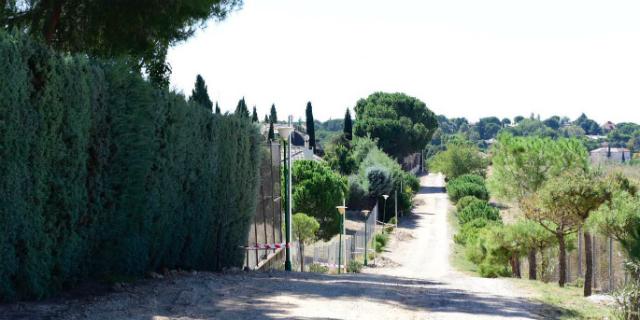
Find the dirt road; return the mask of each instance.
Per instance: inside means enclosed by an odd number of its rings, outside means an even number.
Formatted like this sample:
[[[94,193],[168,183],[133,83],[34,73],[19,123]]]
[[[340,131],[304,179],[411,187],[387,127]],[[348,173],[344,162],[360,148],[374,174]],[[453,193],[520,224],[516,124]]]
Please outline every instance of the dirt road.
[[[451,236],[447,221],[449,203],[443,190],[444,180],[439,174],[421,177],[422,190],[417,197],[418,204],[412,217],[401,221],[399,233],[400,241],[393,241],[385,258],[394,261],[397,266],[365,269],[364,273],[335,276],[305,273],[253,273],[180,275],[160,280],[148,280],[129,286],[118,288],[118,292],[95,296],[7,306],[0,306],[0,319],[143,319],[147,320],[176,319],[436,319],[541,319],[540,311],[549,307],[528,300],[505,280],[472,277],[454,271],[449,264]]]

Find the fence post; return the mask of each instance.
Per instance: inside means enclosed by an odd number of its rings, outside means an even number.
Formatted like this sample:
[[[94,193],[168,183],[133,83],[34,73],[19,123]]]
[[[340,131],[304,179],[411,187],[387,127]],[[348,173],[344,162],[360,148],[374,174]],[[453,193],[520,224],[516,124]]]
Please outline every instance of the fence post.
[[[609,284],[609,292],[613,291],[613,270],[612,266],[613,258],[613,241],[611,237],[608,238],[609,246],[608,268]]]

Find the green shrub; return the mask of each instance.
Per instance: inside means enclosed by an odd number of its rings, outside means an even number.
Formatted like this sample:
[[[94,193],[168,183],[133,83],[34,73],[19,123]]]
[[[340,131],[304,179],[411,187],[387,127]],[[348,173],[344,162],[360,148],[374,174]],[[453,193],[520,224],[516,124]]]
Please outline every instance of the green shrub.
[[[481,277],[490,278],[505,277],[510,275],[509,269],[504,265],[499,265],[493,264],[486,262],[484,262],[479,265],[478,271]]]
[[[474,174],[464,174],[454,179],[455,181],[462,182],[471,183],[481,185],[485,185],[485,180],[482,176]]]
[[[479,199],[484,200],[488,200],[489,196],[488,191],[484,183],[477,183],[477,180],[470,175],[465,175],[458,179],[452,180],[447,183],[447,192],[451,200],[457,203],[460,199],[466,196],[473,196]]]
[[[375,250],[377,253],[381,253],[386,246],[389,240],[389,235],[387,234],[376,234],[374,237],[374,242]]]
[[[457,203],[456,206],[456,211],[459,212],[469,205],[470,204],[475,201],[484,201],[479,199],[474,196],[465,196],[461,198],[460,198]]]
[[[457,213],[457,216],[459,224],[463,225],[473,220],[478,219],[484,219],[494,221],[501,221],[500,213],[498,209],[492,206],[485,201],[474,201],[461,211]]]
[[[316,263],[309,265],[309,272],[316,273],[327,273],[329,272],[329,268],[326,266],[321,265]]]
[[[354,273],[360,273],[363,267],[363,264],[360,262],[356,260],[351,260],[348,265],[347,268],[347,272]]]
[[[106,279],[138,277],[163,267],[208,270],[241,265],[245,253],[238,247],[244,244],[250,223],[255,211],[257,197],[260,135],[256,127],[248,121],[231,116],[214,115],[200,106],[187,102],[182,95],[155,87],[134,72],[126,62],[93,60],[86,57],[55,54],[46,47],[26,40],[21,36],[0,32],[0,178],[0,302],[24,298],[42,298],[89,278]]]
[[[454,241],[458,244],[462,245],[466,245],[467,243],[472,242],[476,239],[478,235],[478,231],[490,224],[496,222],[482,218],[478,218],[468,222],[461,226],[456,235],[454,235]]]

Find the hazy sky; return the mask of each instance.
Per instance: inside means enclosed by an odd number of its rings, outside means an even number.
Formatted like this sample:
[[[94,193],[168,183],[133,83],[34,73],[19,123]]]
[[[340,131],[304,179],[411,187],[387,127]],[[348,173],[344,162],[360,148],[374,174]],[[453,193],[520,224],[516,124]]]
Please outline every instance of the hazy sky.
[[[512,117],[518,115],[540,114],[544,118],[553,114],[574,118],[583,112],[600,122],[607,120],[640,122],[640,0],[603,0],[599,1],[581,0],[441,0],[437,1],[417,0],[245,0],[244,7],[220,23],[212,22],[194,37],[170,49],[169,60],[173,70],[171,84],[176,89],[190,95],[196,75],[202,74],[208,85],[211,98],[218,101],[223,110],[234,110],[239,97],[245,97],[249,106],[256,105],[261,120],[274,102],[282,119],[286,113],[303,118],[306,101],[312,102],[316,119],[342,118],[347,107],[353,107],[358,99],[376,91],[403,92],[421,99],[435,112],[449,116],[465,116],[471,120],[491,115]]]

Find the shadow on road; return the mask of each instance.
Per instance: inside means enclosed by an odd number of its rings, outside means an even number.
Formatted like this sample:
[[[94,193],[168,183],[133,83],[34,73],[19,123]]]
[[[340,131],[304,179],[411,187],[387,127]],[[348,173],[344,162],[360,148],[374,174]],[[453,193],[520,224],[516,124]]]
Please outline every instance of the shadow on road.
[[[196,276],[188,276],[149,282],[133,285],[123,292],[113,293],[105,296],[83,297],[61,303],[42,302],[0,306],[0,319],[156,319],[162,317],[188,319],[273,319],[291,316],[290,309],[304,307],[304,301],[322,298],[347,303],[363,298],[377,304],[389,304],[389,310],[399,307],[416,312],[437,312],[476,315],[491,315],[505,317],[520,317],[543,319],[542,314],[560,314],[567,311],[524,299],[509,298],[474,294],[469,292],[444,288],[441,283],[427,280],[368,274],[350,274],[339,276],[305,273],[277,273],[254,273],[227,275],[201,273]],[[285,303],[274,303],[273,298],[281,295],[286,296]]]

